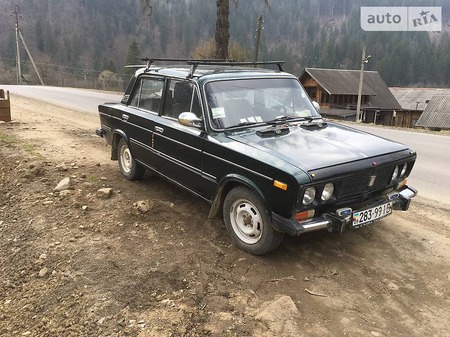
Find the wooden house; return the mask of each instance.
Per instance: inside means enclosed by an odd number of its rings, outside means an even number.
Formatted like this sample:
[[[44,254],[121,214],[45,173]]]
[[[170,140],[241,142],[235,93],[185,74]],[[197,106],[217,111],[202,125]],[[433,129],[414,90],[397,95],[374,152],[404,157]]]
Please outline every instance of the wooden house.
[[[306,68],[300,77],[301,82],[305,88],[311,99],[317,101],[321,107],[321,114],[325,117],[329,118],[355,120],[360,77],[360,70],[331,69],[311,68]],[[395,121],[396,111],[401,109],[401,107],[377,71],[364,71],[361,99],[362,122],[388,125],[392,125]]]

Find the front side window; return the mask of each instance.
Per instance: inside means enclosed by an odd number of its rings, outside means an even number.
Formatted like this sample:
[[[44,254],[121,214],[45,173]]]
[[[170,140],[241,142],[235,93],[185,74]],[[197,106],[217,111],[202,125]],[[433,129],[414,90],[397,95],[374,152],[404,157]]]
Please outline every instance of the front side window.
[[[165,102],[164,107],[163,116],[171,117],[177,119],[179,115],[183,112],[191,112],[196,113],[197,117],[201,118],[202,114],[197,92],[193,83],[185,81],[179,80],[170,80],[168,86],[168,90],[165,96]]]
[[[217,129],[224,129],[236,126],[269,122],[281,117],[303,118],[320,117],[300,84],[296,79],[265,78],[263,79],[251,79],[239,80],[217,81],[208,83],[205,87],[210,116],[214,127]]]
[[[130,105],[136,107],[149,111],[153,112],[158,113],[161,105],[163,88],[164,86],[164,81],[161,79],[141,77],[138,84],[137,89],[133,94]]]

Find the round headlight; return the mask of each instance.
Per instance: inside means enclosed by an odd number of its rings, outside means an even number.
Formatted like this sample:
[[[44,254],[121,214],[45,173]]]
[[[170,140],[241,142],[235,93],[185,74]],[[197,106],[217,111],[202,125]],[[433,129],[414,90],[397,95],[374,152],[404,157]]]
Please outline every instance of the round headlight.
[[[321,197],[322,202],[323,201],[326,201],[330,199],[332,197],[334,190],[334,184],[332,183],[327,183],[324,187]]]
[[[401,169],[400,177],[404,177],[405,176],[407,171],[408,165],[406,162],[403,166],[402,171]]]
[[[399,166],[396,166],[393,173],[391,178],[391,182],[395,181],[394,180],[398,178],[399,172]]]
[[[305,190],[303,198],[303,205],[308,205],[312,203],[314,201],[316,193],[316,189],[313,187],[309,187]]]

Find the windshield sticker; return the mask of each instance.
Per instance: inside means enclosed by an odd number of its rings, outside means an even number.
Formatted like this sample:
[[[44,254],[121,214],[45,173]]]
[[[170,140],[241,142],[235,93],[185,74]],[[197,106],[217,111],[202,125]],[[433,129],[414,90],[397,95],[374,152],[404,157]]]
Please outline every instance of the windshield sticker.
[[[263,120],[261,116],[255,116],[254,118],[256,122],[263,122]]]
[[[226,116],[225,111],[226,110],[222,107],[211,108],[212,112],[212,116],[214,119],[219,118],[225,118]]]
[[[308,110],[296,110],[295,112],[297,116],[302,117],[310,117],[311,115],[310,111]]]

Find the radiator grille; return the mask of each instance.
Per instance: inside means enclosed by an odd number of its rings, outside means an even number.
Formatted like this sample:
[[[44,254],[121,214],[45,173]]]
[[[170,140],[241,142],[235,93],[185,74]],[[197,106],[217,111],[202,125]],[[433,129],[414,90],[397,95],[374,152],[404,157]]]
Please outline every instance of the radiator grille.
[[[373,191],[382,190],[388,187],[395,166],[387,166],[385,167],[379,167],[372,169],[363,171],[351,176],[345,178],[340,181],[338,194],[337,199],[342,199],[344,198],[361,196],[365,194]],[[370,181],[372,176],[376,176],[374,184],[371,186],[369,186]]]

